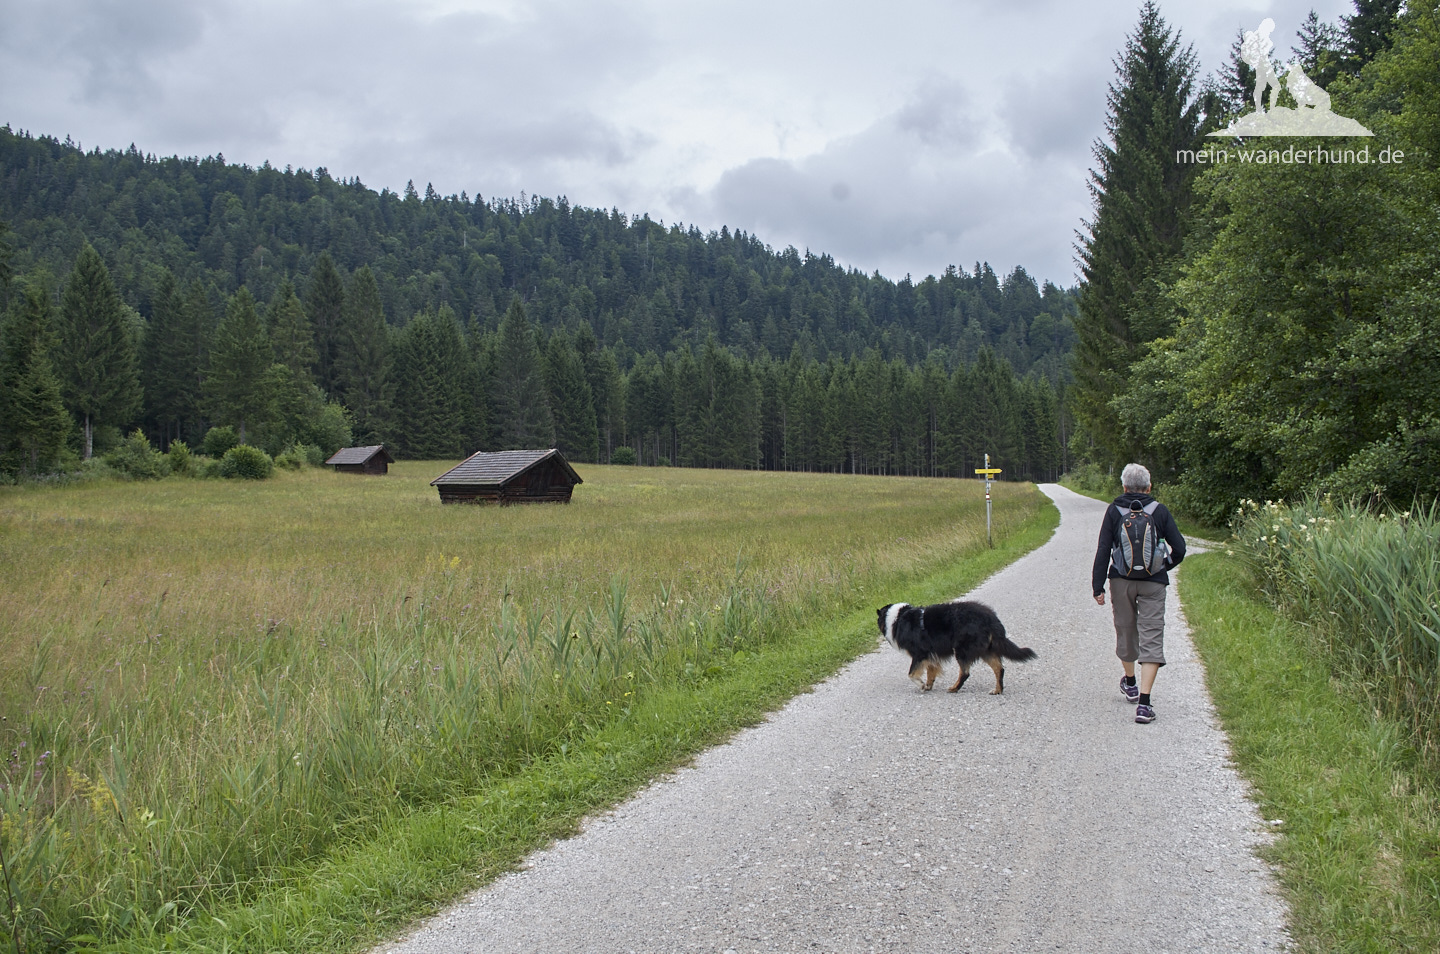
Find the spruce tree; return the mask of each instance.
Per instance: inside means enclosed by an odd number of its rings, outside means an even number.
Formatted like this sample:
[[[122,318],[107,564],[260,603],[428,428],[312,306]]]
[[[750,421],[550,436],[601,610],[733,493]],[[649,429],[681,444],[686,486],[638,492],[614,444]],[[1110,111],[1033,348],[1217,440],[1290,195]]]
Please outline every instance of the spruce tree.
[[[1404,5],[1403,0],[1354,0],[1355,14],[1351,16],[1342,16],[1344,43],[1343,67],[1348,73],[1357,74],[1378,55],[1390,49],[1393,41],[1393,34],[1401,9]]]
[[[365,446],[387,442],[390,436],[395,395],[394,363],[378,285],[370,268],[364,265],[354,273],[344,301],[347,313],[342,334],[337,342],[336,371],[337,386],[340,399],[355,417],[355,441]]]
[[[337,383],[337,356],[345,330],[346,309],[344,283],[328,252],[321,252],[311,273],[305,297],[305,305],[313,327],[317,357],[316,364],[316,381],[328,396],[335,394]]]
[[[1331,24],[1320,21],[1316,12],[1312,9],[1297,33],[1298,45],[1292,48],[1292,53],[1303,71],[1312,81],[1325,88],[1336,78],[1343,66],[1345,39],[1343,32]]]
[[[576,461],[593,462],[598,461],[598,433],[594,404],[582,359],[571,343],[569,336],[558,330],[549,340],[546,351],[546,381],[555,423],[556,446],[566,457]]]
[[[209,369],[204,384],[204,400],[210,417],[218,423],[237,427],[242,444],[247,441],[247,429],[262,425],[270,414],[272,377],[268,373],[274,361],[274,354],[266,329],[248,289],[243,287],[231,298],[225,317],[216,331],[210,354]]]
[[[14,249],[8,237],[10,229],[6,219],[0,218],[0,310],[8,306],[10,288],[13,278],[12,259]]]
[[[152,299],[152,311],[142,346],[142,380],[148,419],[158,427],[167,446],[170,440],[182,437],[186,425],[197,420],[201,354],[200,333],[201,321],[194,312],[194,299],[182,294],[172,273],[167,269],[162,272]],[[201,306],[208,312],[208,301]]]
[[[286,279],[280,285],[267,310],[267,330],[273,350],[275,362],[285,366],[297,382],[306,383],[313,381],[312,372],[318,359],[312,325],[290,282]]]
[[[447,307],[441,313],[421,312],[412,319],[399,336],[396,350],[398,433],[400,448],[406,456],[417,459],[449,459],[460,456],[463,450],[464,412],[459,380],[465,369],[464,350],[453,315]]]
[[[0,358],[0,434],[4,434],[5,450],[19,471],[35,474],[46,471],[56,463],[67,439],[72,423],[63,403],[60,383],[50,363],[52,312],[49,290],[41,280],[25,286],[22,299],[5,324],[3,336],[4,350]]]
[[[79,254],[62,295],[55,354],[66,404],[83,421],[84,459],[92,458],[95,423],[104,423],[122,426],[129,423],[140,408],[142,394],[135,344],[127,325],[127,310],[116,291],[107,268],[96,251],[87,241]]]
[[[542,357],[524,307],[517,296],[513,301],[500,325],[493,384],[493,408],[500,449],[540,449],[555,447],[555,427],[546,387]]]
[[[1197,66],[1192,47],[1181,48],[1179,35],[1168,28],[1153,1],[1143,5],[1139,22],[1116,63],[1117,79],[1109,88],[1106,128],[1110,140],[1097,142],[1093,150],[1099,168],[1090,172],[1095,213],[1077,249],[1084,279],[1080,293],[1075,364],[1074,412],[1093,443],[1095,456],[1107,464],[1122,463],[1140,454],[1140,438],[1127,432],[1110,401],[1129,386],[1129,370],[1145,345],[1171,328],[1170,314],[1161,295],[1180,258],[1191,201],[1195,165],[1180,161],[1179,151],[1197,147],[1200,130],[1200,103],[1191,97]]]
[[[211,293],[198,279],[190,283],[183,298],[175,344],[177,365],[185,369],[190,384],[185,393],[187,401],[181,430],[193,447],[198,445],[207,427],[202,409],[203,399],[203,384],[208,370],[209,350],[216,326]]]

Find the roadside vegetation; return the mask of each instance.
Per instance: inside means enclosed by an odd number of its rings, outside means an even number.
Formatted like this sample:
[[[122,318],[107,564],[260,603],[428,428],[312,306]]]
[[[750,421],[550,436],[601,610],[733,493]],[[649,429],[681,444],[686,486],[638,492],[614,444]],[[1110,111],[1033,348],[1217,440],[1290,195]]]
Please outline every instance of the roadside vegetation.
[[[873,643],[873,606],[895,599],[933,599],[960,592],[1048,536],[1055,514],[1032,486],[996,485],[996,550],[985,548],[983,488],[977,482],[592,466],[569,507],[441,507],[425,479],[448,465],[407,463],[384,479],[287,469],[270,481],[100,481],[63,488],[0,487],[0,555],[10,574],[0,600],[0,840],[5,866],[0,950],[152,949],[163,944],[199,950],[330,950],[357,947],[515,863],[526,852],[809,685]]]
[[[1223,550],[1187,559],[1178,582],[1195,643],[1205,662],[1208,684],[1241,771],[1251,782],[1261,815],[1278,835],[1261,855],[1274,866],[1290,908],[1290,929],[1300,952],[1361,952],[1432,951],[1440,949],[1440,789],[1437,778],[1433,736],[1419,734],[1405,705],[1416,689],[1395,681],[1395,674],[1414,665],[1384,656],[1399,643],[1378,633],[1382,618],[1349,605],[1357,578],[1339,579],[1329,598],[1305,611],[1286,597],[1286,613],[1279,613],[1261,594],[1273,589],[1264,576],[1271,570]],[[1355,528],[1336,524],[1324,535],[1338,538]],[[1339,619],[1360,623],[1350,631]]]

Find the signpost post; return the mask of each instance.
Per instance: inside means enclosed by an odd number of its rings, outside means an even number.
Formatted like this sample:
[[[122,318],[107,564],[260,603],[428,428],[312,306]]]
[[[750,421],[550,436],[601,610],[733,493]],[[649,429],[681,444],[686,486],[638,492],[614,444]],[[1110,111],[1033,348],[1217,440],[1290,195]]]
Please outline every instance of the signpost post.
[[[985,467],[981,469],[976,469],[975,473],[985,475],[985,493],[987,528],[987,546],[993,549],[993,542],[991,528],[991,514],[992,510],[991,495],[991,484],[993,476],[1002,472],[1001,468],[990,468],[990,455],[985,453]]]

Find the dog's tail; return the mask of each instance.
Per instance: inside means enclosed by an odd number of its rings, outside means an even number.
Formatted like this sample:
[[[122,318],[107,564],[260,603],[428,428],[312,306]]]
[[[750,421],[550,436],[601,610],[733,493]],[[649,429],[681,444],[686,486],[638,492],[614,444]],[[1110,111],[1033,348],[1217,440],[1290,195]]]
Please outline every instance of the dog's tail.
[[[1024,662],[1037,658],[1037,653],[1032,649],[1019,647],[1005,636],[1001,635],[992,639],[991,646],[993,651],[1004,659],[1019,662]]]

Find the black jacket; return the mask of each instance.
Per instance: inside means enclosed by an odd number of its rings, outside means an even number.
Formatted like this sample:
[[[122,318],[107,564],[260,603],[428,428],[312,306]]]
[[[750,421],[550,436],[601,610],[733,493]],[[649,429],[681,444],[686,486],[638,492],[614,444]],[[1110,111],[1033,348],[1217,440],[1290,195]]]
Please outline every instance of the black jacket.
[[[1107,508],[1100,532],[1092,574],[1093,594],[1097,596],[1103,593],[1106,579],[1121,576],[1112,565],[1112,550],[1119,538],[1122,517],[1118,507],[1128,511],[1132,502],[1138,501],[1143,508],[1155,499],[1150,495],[1142,493],[1126,493],[1116,498],[1112,505]],[[1167,542],[1169,549],[1166,567],[1157,573],[1146,577],[1131,577],[1141,581],[1157,582],[1167,586],[1169,581],[1167,570],[1183,561],[1186,550],[1185,541],[1167,508],[1161,503],[1154,512],[1153,519],[1156,529]]]

